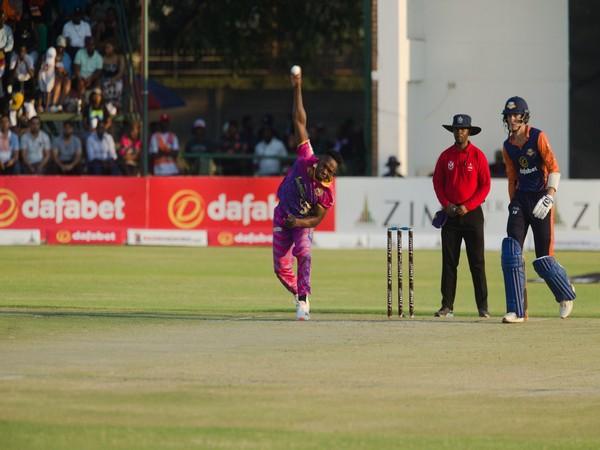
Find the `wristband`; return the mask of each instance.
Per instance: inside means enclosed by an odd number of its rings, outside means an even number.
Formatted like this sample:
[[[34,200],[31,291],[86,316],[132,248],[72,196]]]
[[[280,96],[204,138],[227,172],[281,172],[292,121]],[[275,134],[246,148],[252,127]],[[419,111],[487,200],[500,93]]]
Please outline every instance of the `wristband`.
[[[547,184],[547,188],[553,188],[556,192],[558,187],[560,179],[560,173],[558,172],[553,172],[548,175]]]

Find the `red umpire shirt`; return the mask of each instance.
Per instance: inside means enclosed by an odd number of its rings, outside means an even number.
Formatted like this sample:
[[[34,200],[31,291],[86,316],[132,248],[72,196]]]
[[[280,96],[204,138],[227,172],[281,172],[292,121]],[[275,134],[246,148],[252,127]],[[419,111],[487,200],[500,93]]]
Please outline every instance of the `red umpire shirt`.
[[[490,173],[487,159],[481,150],[470,142],[464,151],[454,145],[443,151],[437,162],[433,176],[433,183],[435,192],[440,203],[445,209],[449,203],[457,205],[464,205],[469,212],[482,204],[490,191]]]

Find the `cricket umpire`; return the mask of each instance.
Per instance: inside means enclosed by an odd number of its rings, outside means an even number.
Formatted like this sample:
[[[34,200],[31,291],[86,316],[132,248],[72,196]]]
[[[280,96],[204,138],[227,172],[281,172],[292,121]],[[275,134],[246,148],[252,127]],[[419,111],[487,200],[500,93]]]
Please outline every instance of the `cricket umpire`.
[[[455,142],[452,146],[444,150],[437,161],[433,177],[434,191],[448,219],[443,223],[437,223],[441,225],[442,253],[442,270],[441,287],[442,301],[441,308],[435,313],[435,317],[452,317],[457,283],[457,269],[459,262],[462,241],[464,238],[479,316],[485,318],[489,317],[487,283],[485,269],[484,244],[484,218],[481,206],[490,191],[490,175],[488,162],[484,153],[470,142],[469,138],[480,133],[482,128],[471,125],[471,116],[464,114],[458,114],[453,117],[452,125],[441,125],[447,130],[453,133]]]

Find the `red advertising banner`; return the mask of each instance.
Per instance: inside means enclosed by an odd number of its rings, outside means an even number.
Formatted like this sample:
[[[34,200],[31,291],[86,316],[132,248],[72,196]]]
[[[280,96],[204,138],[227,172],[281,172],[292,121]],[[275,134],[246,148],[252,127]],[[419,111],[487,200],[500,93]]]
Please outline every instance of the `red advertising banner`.
[[[272,222],[274,210],[277,204],[276,191],[281,181],[281,177],[150,177],[146,178],[102,177],[0,176],[0,229],[40,229],[48,243],[106,244],[124,242],[125,230],[129,228],[175,230],[208,230],[209,245],[270,245],[272,241]],[[335,231],[335,211],[331,210],[318,228],[322,231]]]
[[[149,182],[150,210],[148,227],[163,229],[206,229],[210,231],[226,231],[236,233],[263,232],[271,233],[273,214],[277,202],[276,191],[281,181],[281,177],[227,177],[170,177],[166,178],[152,177]],[[332,209],[318,227],[320,231],[335,231],[335,213]]]
[[[138,178],[112,177],[70,177],[36,176],[0,177],[0,229],[8,228],[25,229],[56,227],[77,227],[83,229],[95,227],[124,228],[145,226],[145,180]]]

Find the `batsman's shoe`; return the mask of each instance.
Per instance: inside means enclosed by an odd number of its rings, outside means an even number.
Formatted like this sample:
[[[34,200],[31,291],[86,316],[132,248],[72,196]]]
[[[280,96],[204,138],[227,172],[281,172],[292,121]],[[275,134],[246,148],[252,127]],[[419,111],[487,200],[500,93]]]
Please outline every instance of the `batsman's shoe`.
[[[564,300],[560,302],[559,310],[560,318],[562,319],[566,319],[571,314],[573,307],[573,301],[571,300]]]
[[[434,317],[447,317],[449,318],[454,317],[453,312],[453,311],[446,307],[443,307],[439,309],[441,310],[436,311],[434,315]]]
[[[308,299],[306,297],[306,301],[302,301],[298,300],[296,304],[296,319],[300,321],[305,321],[310,320],[310,303]]]
[[[502,320],[503,323],[522,323],[526,320],[522,317],[518,317],[516,313],[512,312],[508,312],[510,313],[505,314]]]

